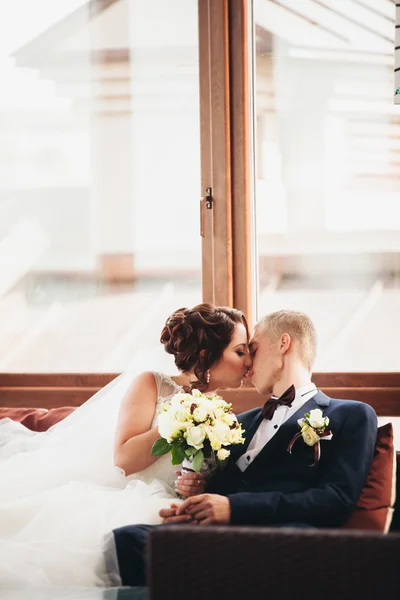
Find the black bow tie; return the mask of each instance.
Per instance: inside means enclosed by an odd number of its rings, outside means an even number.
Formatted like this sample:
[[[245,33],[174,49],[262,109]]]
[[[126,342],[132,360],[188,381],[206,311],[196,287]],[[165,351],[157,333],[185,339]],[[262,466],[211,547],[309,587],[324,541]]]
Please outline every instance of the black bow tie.
[[[264,405],[262,409],[262,414],[264,419],[271,420],[276,410],[280,405],[291,406],[295,398],[296,392],[294,385],[291,385],[284,393],[280,398],[271,397]]]

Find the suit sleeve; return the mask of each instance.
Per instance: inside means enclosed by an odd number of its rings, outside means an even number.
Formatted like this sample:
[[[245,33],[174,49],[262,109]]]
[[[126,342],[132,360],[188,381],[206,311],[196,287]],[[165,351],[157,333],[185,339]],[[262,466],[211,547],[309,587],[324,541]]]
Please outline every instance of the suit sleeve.
[[[231,523],[239,525],[274,525],[290,523],[302,523],[320,527],[333,527],[342,525],[353,512],[367,477],[374,452],[377,432],[377,420],[375,412],[368,404],[358,403],[350,407],[344,422],[337,434],[335,450],[317,487],[300,492],[291,493],[273,492],[241,492],[228,495],[231,507]]]

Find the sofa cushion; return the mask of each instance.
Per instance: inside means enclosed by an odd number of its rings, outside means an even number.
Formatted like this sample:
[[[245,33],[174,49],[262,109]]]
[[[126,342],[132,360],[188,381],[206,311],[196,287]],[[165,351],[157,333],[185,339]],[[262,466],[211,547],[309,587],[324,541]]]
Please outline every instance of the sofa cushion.
[[[396,457],[392,424],[389,423],[378,428],[377,438],[374,455],[365,485],[363,489],[355,510],[345,525],[344,529],[356,529],[380,531],[386,534],[389,530],[393,514],[396,491]]]
[[[400,452],[396,452],[397,460],[397,466],[396,473],[397,473],[396,480],[396,496],[394,512],[390,529],[390,532],[396,532],[400,531],[400,475],[399,477],[400,471]]]
[[[55,408],[49,410],[41,408],[22,408],[0,407],[0,418],[9,418],[20,423],[32,431],[36,431],[43,432],[69,415],[77,408],[75,407],[68,406]]]

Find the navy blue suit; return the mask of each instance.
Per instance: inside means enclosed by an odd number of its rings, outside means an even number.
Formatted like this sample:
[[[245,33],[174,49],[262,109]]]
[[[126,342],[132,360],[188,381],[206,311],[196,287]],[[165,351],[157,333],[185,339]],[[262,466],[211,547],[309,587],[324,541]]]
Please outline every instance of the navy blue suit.
[[[237,458],[244,454],[262,419],[261,408],[254,409],[240,415],[239,419],[245,430],[245,444],[234,446],[226,469],[214,476],[207,486],[206,492],[228,496],[231,507],[231,525],[264,525],[268,526],[294,524],[328,528],[342,526],[352,513],[363,488],[373,456],[377,432],[377,419],[374,410],[368,405],[361,402],[331,399],[320,391],[286,420],[243,473],[236,465]],[[144,559],[143,552],[150,527],[142,526],[127,526],[114,531],[122,580],[125,585],[143,585],[144,571]],[[314,467],[314,449],[299,438],[293,446],[291,455],[286,449],[299,428],[296,421],[315,408],[320,408],[330,420],[329,427],[333,435],[332,440],[321,440],[321,459]]]

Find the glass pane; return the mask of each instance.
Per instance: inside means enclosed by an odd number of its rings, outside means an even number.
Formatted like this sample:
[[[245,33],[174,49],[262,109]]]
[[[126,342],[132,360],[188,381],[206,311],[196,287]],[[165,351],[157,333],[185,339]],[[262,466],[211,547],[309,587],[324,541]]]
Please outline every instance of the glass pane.
[[[394,4],[387,2],[361,2],[350,0],[279,0],[259,0],[255,5],[256,62],[255,67],[256,106],[256,209],[259,268],[259,315],[285,308],[301,310],[312,316],[319,333],[319,354],[315,371],[399,371],[400,363],[397,342],[400,335],[400,210],[400,107],[393,104]]]
[[[158,341],[165,318],[175,309],[201,302],[201,239],[199,233],[200,175],[197,0],[112,0],[97,3],[78,0],[17,0],[0,7],[0,157],[0,371],[43,372],[70,371],[118,371],[133,365],[139,368],[167,368],[169,361]]]

